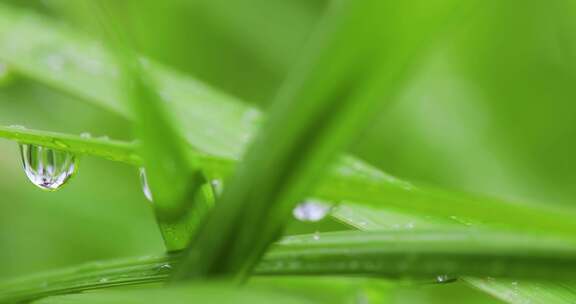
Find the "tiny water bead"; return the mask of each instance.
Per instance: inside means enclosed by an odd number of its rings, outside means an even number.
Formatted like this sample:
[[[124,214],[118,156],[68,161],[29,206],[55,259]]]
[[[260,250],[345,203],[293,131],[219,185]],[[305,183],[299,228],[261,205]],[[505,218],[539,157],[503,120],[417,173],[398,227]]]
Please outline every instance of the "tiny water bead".
[[[149,187],[149,183],[148,182],[145,168],[141,167],[139,170],[140,182],[141,182],[142,190],[146,198],[151,202],[153,202],[153,196],[151,191]]]
[[[300,204],[293,210],[293,215],[297,220],[305,222],[316,222],[321,220],[325,218],[331,210],[331,206],[325,203],[318,201],[307,201]]]
[[[218,196],[219,196],[222,194],[223,190],[223,185],[222,180],[218,179],[214,179],[210,181],[210,184],[214,193]]]
[[[54,191],[57,190],[65,184],[76,171],[77,167],[77,163],[76,156],[72,153],[36,145],[26,144],[19,145],[24,170],[29,180],[35,185],[44,190]]]
[[[456,280],[456,278],[452,276],[445,274],[441,274],[443,275],[438,275],[436,278],[436,282],[439,283],[450,283]]]

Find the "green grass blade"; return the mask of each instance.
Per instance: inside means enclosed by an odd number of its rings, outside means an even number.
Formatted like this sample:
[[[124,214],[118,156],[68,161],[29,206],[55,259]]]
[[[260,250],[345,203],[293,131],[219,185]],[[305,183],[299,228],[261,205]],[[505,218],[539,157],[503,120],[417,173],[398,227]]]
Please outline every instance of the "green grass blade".
[[[481,279],[466,277],[462,279],[469,284],[507,303],[514,304],[536,303],[559,304],[564,304],[573,303],[576,296],[576,286],[573,281],[562,283],[558,282],[532,281],[524,281],[496,279],[490,277]]]
[[[154,85],[145,79],[142,71],[133,71],[129,74],[134,85],[132,98],[137,119],[137,131],[142,142],[140,150],[143,157],[146,170],[146,174],[153,196],[156,215],[166,246],[169,251],[185,249],[189,240],[213,203],[213,197],[206,179],[198,164],[187,159],[187,148],[176,130],[172,125],[159,97],[152,89]]]
[[[241,289],[228,286],[221,283],[213,283],[211,284],[200,284],[189,286],[183,286],[167,288],[157,288],[137,290],[111,291],[92,293],[77,295],[69,295],[43,299],[34,303],[47,304],[69,303],[104,304],[112,303],[135,304],[143,303],[143,298],[145,303],[170,303],[174,304],[201,303],[244,303],[248,304],[261,303],[269,303],[272,301],[279,304],[294,304],[317,303],[317,302],[286,293],[268,291],[262,288],[256,289],[249,288]]]
[[[472,286],[505,302],[513,304],[536,303],[573,303],[576,296],[576,289],[571,277],[564,278],[553,273],[546,277],[542,278],[548,280],[553,277],[555,282],[533,281],[527,281],[513,275],[509,280],[487,276],[482,278],[465,276],[460,279]],[[366,207],[358,207],[350,208],[343,206],[336,212],[345,213],[342,217],[345,222],[361,230],[377,230],[384,229],[388,231],[402,230],[407,231],[431,227],[446,227],[446,223],[440,218],[425,216],[397,214]],[[487,232],[482,230],[484,225],[472,224],[465,219],[453,218],[456,222],[474,227],[475,235],[481,235]],[[538,242],[538,234],[536,234],[533,242]],[[523,230],[523,237],[527,236],[527,231]],[[571,243],[572,236],[567,236]],[[527,269],[533,266],[526,265]]]
[[[576,240],[543,235],[531,236],[516,233],[492,231],[410,231],[385,231],[328,233],[287,237],[275,245],[258,266],[255,274],[259,276],[295,275],[302,276],[321,276],[341,275],[401,278],[423,278],[431,281],[440,275],[465,275],[537,279],[553,277],[560,279],[571,279],[576,266]],[[46,296],[104,288],[160,282],[165,281],[180,260],[179,254],[160,257],[148,257],[115,261],[97,262],[62,270],[14,280],[0,284],[0,300],[7,302],[28,300]]]
[[[408,225],[426,229],[465,224],[481,224],[485,226],[496,226],[527,231],[560,233],[570,235],[576,232],[576,225],[571,223],[576,214],[572,209],[546,207],[539,205],[527,205],[489,198],[458,193],[411,184],[387,175],[360,161],[348,157],[341,160],[335,170],[327,177],[323,179],[314,196],[329,201],[343,201],[342,208],[336,208],[332,215],[339,220],[360,229],[385,229]],[[127,142],[94,138],[84,138],[75,135],[11,127],[0,127],[0,137],[31,144],[41,145],[83,155],[90,155],[138,166],[143,165],[136,144]],[[212,156],[188,149],[188,157],[194,165],[199,166],[206,175],[222,178],[229,175],[233,170],[235,161]],[[425,214],[430,219],[425,219],[418,214]],[[520,213],[524,216],[511,216]]]
[[[146,170],[147,181],[151,190],[154,202],[156,217],[168,251],[175,251],[185,248],[189,239],[213,202],[213,197],[209,191],[205,177],[198,167],[188,160],[187,153],[188,147],[182,139],[182,135],[173,124],[174,119],[159,95],[156,84],[147,71],[143,69],[143,64],[136,55],[127,34],[122,27],[122,23],[115,19],[110,13],[107,6],[96,4],[88,7],[96,14],[111,44],[115,46],[116,57],[125,86],[135,120],[136,132],[141,142],[139,146]]]
[[[573,220],[576,215],[574,208],[536,204],[528,204],[520,202],[512,202],[480,195],[474,195],[427,186],[414,185],[389,176],[360,161],[349,159],[336,169],[336,173],[326,178],[315,192],[314,196],[331,201],[347,201],[379,209],[387,209],[401,211],[421,217],[430,216],[454,222],[455,221],[468,225],[480,224],[500,228],[505,227],[519,230],[539,232],[550,232],[572,236],[576,231],[576,225]]]
[[[136,144],[128,142],[101,138],[86,138],[76,135],[27,129],[19,127],[8,127],[0,126],[0,138],[4,138],[22,143],[38,145],[70,152],[81,155],[90,155],[114,161],[124,162],[133,165],[141,165],[141,157],[136,153]]]
[[[235,176],[224,192],[221,202],[188,249],[189,253],[174,280],[181,280],[211,276],[231,276],[246,277],[269,245],[280,235],[292,209],[310,191],[329,165],[368,121],[371,113],[380,108],[383,100],[387,100],[399,90],[402,76],[415,60],[415,54],[421,51],[424,44],[454,8],[453,1],[437,1],[432,6],[415,1],[410,4],[428,8],[426,16],[415,16],[402,5],[391,5],[386,2],[365,0],[361,1],[344,1],[335,6],[322,28],[322,36],[301,66],[295,69],[273,104],[267,123],[262,129]],[[422,17],[419,25],[407,25],[402,22],[413,17]]]

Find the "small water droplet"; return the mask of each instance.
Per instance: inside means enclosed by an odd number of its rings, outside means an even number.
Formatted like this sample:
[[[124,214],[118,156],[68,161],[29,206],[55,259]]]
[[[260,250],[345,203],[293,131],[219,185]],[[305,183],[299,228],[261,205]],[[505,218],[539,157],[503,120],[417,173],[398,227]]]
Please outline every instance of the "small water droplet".
[[[212,179],[210,183],[214,193],[219,196],[222,194],[223,190],[223,184],[221,180],[219,179]]]
[[[20,152],[25,173],[30,181],[35,185],[42,189],[52,191],[57,190],[68,181],[75,172],[77,167],[77,163],[75,155],[71,153],[41,146],[26,144],[20,144]]]
[[[146,198],[151,202],[153,202],[153,196],[151,190],[150,190],[148,182],[145,168],[141,167],[139,170],[140,180],[143,192]]]
[[[99,280],[99,283],[106,283],[110,280],[107,278],[103,278]]]
[[[313,235],[313,237],[312,235],[313,240],[317,241],[320,240],[320,234],[317,230]]]
[[[164,264],[158,267],[158,272],[161,273],[167,273],[171,271],[172,270],[172,266],[169,264]]]
[[[172,266],[169,264],[165,264],[160,267],[162,269],[167,269],[165,270],[172,269]]]
[[[444,275],[438,275],[436,278],[436,282],[441,283],[447,283],[452,282],[456,280],[456,278],[447,274],[442,274]]]
[[[317,201],[307,201],[300,204],[293,210],[293,216],[298,220],[306,222],[314,222],[319,221],[325,218],[330,211],[331,206],[325,203]]]
[[[91,134],[88,132],[84,132],[80,134],[80,137],[83,138],[87,139],[91,138]]]

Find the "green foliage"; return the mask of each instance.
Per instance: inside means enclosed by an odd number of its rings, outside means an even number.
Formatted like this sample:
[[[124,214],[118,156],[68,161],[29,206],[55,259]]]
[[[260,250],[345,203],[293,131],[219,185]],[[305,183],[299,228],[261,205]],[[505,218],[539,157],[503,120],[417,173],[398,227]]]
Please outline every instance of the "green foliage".
[[[515,3],[436,1],[335,1],[331,2],[242,0],[235,4],[224,0],[114,2],[97,1],[110,12],[95,19],[86,1],[67,3],[55,0],[45,7],[31,3],[0,4],[0,65],[9,69],[11,79],[0,87],[0,98],[30,100],[34,106],[46,97],[53,109],[60,103],[95,106],[87,111],[112,122],[111,114],[133,129],[136,141],[77,136],[73,127],[0,127],[0,138],[111,160],[146,169],[154,197],[154,212],[168,252],[187,247],[185,251],[164,256],[97,262],[0,283],[0,299],[5,302],[27,301],[42,298],[41,303],[79,302],[96,303],[132,303],[145,298],[152,302],[206,301],[269,302],[394,302],[396,290],[432,281],[456,279],[507,303],[574,302],[570,283],[550,282],[570,279],[575,267],[574,209],[568,205],[570,190],[554,191],[572,175],[530,163],[551,162],[556,169],[568,158],[570,147],[549,157],[543,143],[554,143],[549,134],[570,134],[571,125],[553,120],[565,115],[557,111],[541,112],[534,101],[551,100],[563,111],[571,92],[565,88],[573,79],[574,64],[563,64],[570,55],[572,40],[563,33],[575,27],[570,19],[575,7],[562,0],[543,6],[530,1],[516,19]],[[328,223],[294,224],[290,216],[295,204],[312,198],[334,203],[330,216],[344,225]],[[391,176],[357,158],[344,155],[354,141],[354,151],[400,175],[436,182],[435,186],[406,182]],[[529,114],[515,120],[518,129],[506,129],[505,116],[524,107],[525,100],[531,101]],[[509,200],[449,190],[441,185],[504,194]],[[102,46],[82,31],[96,35],[120,33],[121,40]],[[492,112],[493,126],[486,131],[470,117]],[[375,124],[373,119],[385,103],[402,101],[385,110],[393,119]],[[197,279],[194,284],[158,288],[173,273],[173,280]],[[244,103],[240,99],[271,100],[265,112]],[[247,285],[240,287],[205,279],[217,277],[238,278]],[[223,196],[215,197],[208,183],[212,178],[224,184]],[[234,99],[197,79],[205,79],[242,97]],[[530,18],[538,15],[559,17],[547,27]],[[498,144],[488,157],[482,150],[489,138]],[[111,126],[106,133],[117,138],[133,138]],[[111,287],[115,290],[76,295],[65,294]],[[57,17],[77,25],[81,31],[53,21]],[[128,228],[134,221],[125,213],[117,215]],[[67,121],[84,122],[69,108]],[[490,182],[486,179],[495,168],[503,173]],[[261,24],[261,16],[274,16],[277,22]],[[496,77],[492,65],[509,66]],[[566,205],[533,203],[548,198]],[[35,121],[45,121],[50,112],[40,112]],[[367,140],[355,140],[368,125]],[[306,49],[301,46],[309,32],[314,32]],[[472,107],[482,99],[490,110]],[[432,106],[420,103],[424,96],[434,101]],[[432,139],[439,148],[435,150],[425,142]],[[485,301],[469,291],[464,296]],[[288,235],[293,231],[305,231],[307,235]],[[546,177],[532,177],[530,169]],[[390,143],[374,140],[382,135]],[[18,113],[8,106],[5,114]],[[150,28],[151,17],[158,27]],[[65,206],[74,199],[61,200]]]

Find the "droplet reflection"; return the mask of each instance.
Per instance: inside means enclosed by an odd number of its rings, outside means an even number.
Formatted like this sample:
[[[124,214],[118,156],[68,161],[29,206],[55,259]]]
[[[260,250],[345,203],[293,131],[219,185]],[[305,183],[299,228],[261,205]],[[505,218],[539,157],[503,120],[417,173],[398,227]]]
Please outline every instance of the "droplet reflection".
[[[140,180],[142,188],[142,190],[146,198],[151,202],[153,202],[153,196],[151,190],[150,190],[148,182],[145,168],[141,167],[139,170]]]
[[[307,201],[300,204],[293,210],[293,214],[296,219],[305,222],[314,222],[319,221],[325,218],[330,211],[331,206],[325,203],[317,201]]]
[[[41,146],[26,144],[20,144],[20,152],[25,173],[30,181],[35,185],[44,190],[53,191],[57,190],[65,184],[76,171],[77,165],[76,156],[71,153]]]

